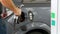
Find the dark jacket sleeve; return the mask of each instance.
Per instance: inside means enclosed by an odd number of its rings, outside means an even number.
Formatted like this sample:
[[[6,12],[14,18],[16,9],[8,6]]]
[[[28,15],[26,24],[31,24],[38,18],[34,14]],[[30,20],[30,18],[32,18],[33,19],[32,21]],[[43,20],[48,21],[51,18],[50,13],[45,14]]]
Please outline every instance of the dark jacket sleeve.
[[[2,12],[2,4],[0,2],[0,15]]]

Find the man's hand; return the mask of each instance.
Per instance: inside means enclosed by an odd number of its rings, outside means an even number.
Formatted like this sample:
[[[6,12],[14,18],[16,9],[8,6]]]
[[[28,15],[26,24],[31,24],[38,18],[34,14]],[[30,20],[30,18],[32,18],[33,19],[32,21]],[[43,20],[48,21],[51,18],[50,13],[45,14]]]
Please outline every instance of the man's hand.
[[[21,14],[21,9],[17,8],[16,9],[14,12],[14,13],[16,16],[20,16]]]
[[[21,14],[21,9],[17,8],[13,2],[12,0],[0,0],[0,1],[2,4],[4,6],[10,9],[14,12],[15,15],[20,16]]]

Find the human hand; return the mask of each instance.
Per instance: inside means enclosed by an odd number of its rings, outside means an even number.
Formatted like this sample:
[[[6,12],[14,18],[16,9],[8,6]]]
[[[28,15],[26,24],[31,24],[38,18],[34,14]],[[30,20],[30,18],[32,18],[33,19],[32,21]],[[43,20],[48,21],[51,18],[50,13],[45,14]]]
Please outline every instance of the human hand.
[[[17,8],[16,9],[15,11],[14,9],[14,13],[16,16],[20,16],[21,14],[21,9]]]
[[[4,7],[6,7],[13,11],[15,15],[20,16],[21,14],[21,9],[17,8],[13,2],[12,0],[0,0],[0,1]]]

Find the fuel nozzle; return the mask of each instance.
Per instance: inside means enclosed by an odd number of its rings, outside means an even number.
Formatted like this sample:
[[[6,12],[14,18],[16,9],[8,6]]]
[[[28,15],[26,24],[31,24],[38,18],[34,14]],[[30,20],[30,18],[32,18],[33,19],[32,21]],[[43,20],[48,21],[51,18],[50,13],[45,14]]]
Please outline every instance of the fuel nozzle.
[[[14,21],[14,22],[18,24],[24,21],[25,19],[25,13],[23,11],[20,16],[15,16]]]
[[[14,18],[14,23],[17,23],[18,21],[18,16],[15,15]]]
[[[24,21],[25,19],[25,15],[23,11],[22,11],[20,16],[15,16],[16,23],[19,24],[19,23]],[[18,8],[22,8],[24,5],[25,4],[20,4],[22,5]]]

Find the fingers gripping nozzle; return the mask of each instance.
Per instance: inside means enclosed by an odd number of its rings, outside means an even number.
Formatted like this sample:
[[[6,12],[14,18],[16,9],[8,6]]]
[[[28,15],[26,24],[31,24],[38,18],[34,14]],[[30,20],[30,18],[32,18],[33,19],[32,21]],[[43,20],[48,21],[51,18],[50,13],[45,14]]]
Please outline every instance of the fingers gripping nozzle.
[[[23,11],[20,16],[15,16],[14,21],[14,22],[18,24],[24,21],[25,19],[25,13]]]

